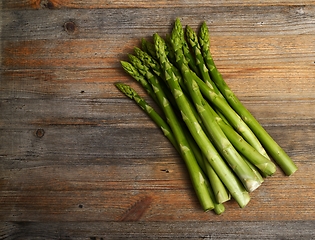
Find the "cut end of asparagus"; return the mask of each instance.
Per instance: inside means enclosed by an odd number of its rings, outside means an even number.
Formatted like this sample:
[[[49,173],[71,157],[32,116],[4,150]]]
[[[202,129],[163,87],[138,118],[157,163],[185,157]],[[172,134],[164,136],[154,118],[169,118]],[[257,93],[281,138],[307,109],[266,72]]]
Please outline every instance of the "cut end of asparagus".
[[[256,181],[252,179],[248,179],[250,180],[245,180],[246,183],[244,184],[246,189],[247,189],[248,192],[252,192],[258,188],[262,183],[262,181],[258,180]]]
[[[214,212],[218,215],[220,215],[225,212],[225,206],[222,204],[216,204],[213,210],[214,210]]]
[[[267,163],[257,164],[256,165],[256,166],[260,171],[264,173],[264,175],[269,176],[273,175],[276,171],[276,165],[271,162],[265,162]]]
[[[231,195],[229,194],[225,194],[228,192],[223,193],[221,192],[217,192],[215,196],[217,201],[220,203],[223,203],[229,201],[231,199]]]
[[[240,208],[244,208],[250,201],[250,196],[248,192],[247,191],[243,191],[245,192],[242,192],[236,195],[235,193],[233,197],[236,200]]]
[[[284,170],[285,174],[288,176],[290,176],[295,173],[298,169],[295,165],[295,169],[293,166],[292,168],[288,170]]]

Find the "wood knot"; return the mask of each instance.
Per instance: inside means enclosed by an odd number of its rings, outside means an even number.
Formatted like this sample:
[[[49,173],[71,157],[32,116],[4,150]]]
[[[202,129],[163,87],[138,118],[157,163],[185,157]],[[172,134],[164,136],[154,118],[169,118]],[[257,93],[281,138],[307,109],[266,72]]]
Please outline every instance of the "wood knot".
[[[40,3],[40,7],[44,9],[45,8],[49,9],[53,9],[56,7],[54,5],[51,1],[47,0],[42,0]]]
[[[37,129],[35,134],[38,138],[42,138],[43,137],[45,133],[44,129]]]
[[[72,34],[76,31],[76,25],[73,21],[69,21],[64,24],[64,28],[67,33]]]

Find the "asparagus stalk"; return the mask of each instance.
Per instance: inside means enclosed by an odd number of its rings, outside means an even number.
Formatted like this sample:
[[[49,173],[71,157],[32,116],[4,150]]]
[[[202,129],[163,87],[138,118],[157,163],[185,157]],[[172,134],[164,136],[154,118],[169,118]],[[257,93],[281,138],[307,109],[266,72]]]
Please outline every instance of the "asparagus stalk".
[[[216,201],[216,197],[213,189],[211,185],[209,184],[208,183],[208,187],[211,198],[213,201],[214,205],[214,209],[213,209],[216,214],[218,215],[222,214],[225,210],[225,207],[223,203],[220,203]]]
[[[136,47],[134,50],[136,54],[136,55],[145,65],[153,70],[156,75],[163,78],[164,76],[160,65],[158,61],[156,60],[149,54]],[[180,71],[171,63],[171,66],[173,71],[178,79],[180,84],[184,91],[187,91],[185,84],[183,82]],[[170,52],[168,55],[172,54],[171,51]],[[164,42],[165,44],[167,43],[165,42]]]
[[[116,83],[115,86],[123,93],[128,97],[136,102],[139,107],[153,120],[158,127],[160,127],[164,135],[170,142],[178,152],[180,155],[181,153],[179,147],[173,134],[172,131],[169,126],[161,116],[140,96],[138,94],[135,90],[128,85],[123,83]],[[185,133],[185,134],[190,145],[192,149],[198,163],[203,171],[205,172],[206,168],[204,163],[202,153],[201,155],[200,150],[193,140],[192,140],[188,134],[189,133]]]
[[[123,93],[128,97],[136,102],[139,107],[156,123],[156,125],[160,127],[164,135],[171,143],[178,152],[180,152],[179,147],[175,139],[169,126],[159,114],[141,97],[139,96],[137,92],[128,85],[127,85],[123,83],[116,83],[115,86]]]
[[[142,61],[138,58],[135,56],[131,54],[128,54],[129,59],[131,64],[135,67],[140,75],[142,75],[142,76],[152,89],[153,91],[153,93],[158,104],[160,104],[157,99],[154,92],[155,92],[154,87],[150,82],[150,78],[157,78],[157,77],[147,66],[143,65]],[[176,106],[175,100],[170,92],[167,88],[163,81],[160,81],[161,87],[163,88],[163,92],[164,92],[167,98],[173,106]]]
[[[294,173],[297,169],[297,167],[290,157],[287,154],[259,123],[256,119],[240,101],[226,83],[217,68],[214,62],[209,49],[210,47],[210,41],[208,29],[206,23],[203,23],[200,30],[200,42],[202,46],[204,58],[212,79],[221,92],[232,107],[239,115],[242,119],[251,129],[258,138],[266,150],[277,164],[279,165],[286,175],[290,175]]]
[[[166,96],[158,80],[154,77],[147,78],[153,87],[154,91],[162,109],[166,117],[168,123],[172,131],[179,146],[181,154],[185,162],[194,188],[196,192],[197,196],[204,211],[210,210],[214,208],[214,204],[211,198],[207,184],[207,180],[199,165],[191,148],[183,131],[182,131],[180,122],[177,117],[172,108],[169,101]],[[165,47],[163,50],[165,51]]]
[[[222,97],[219,95],[211,88],[207,85],[195,74],[191,72],[194,79],[197,83],[204,97],[213,104],[216,109],[220,112],[229,123],[239,134],[261,154],[269,160],[269,157],[256,135],[255,135],[251,129],[227,102],[224,97]]]
[[[144,51],[143,51],[139,48],[135,47],[134,50],[135,52],[137,57],[148,67],[158,76],[162,78],[164,77],[161,67],[158,61],[154,59],[151,55]],[[180,82],[184,82],[183,81],[181,78],[180,73],[176,68],[176,67],[172,65],[172,67],[178,78],[179,78]]]
[[[204,156],[204,162],[205,172],[207,175],[209,179],[210,184],[212,188],[216,202],[221,203],[223,203],[229,200],[230,200],[231,196],[224,185],[221,180],[216,173],[207,159]]]
[[[138,58],[130,54],[129,53],[129,58],[133,64],[138,70],[141,73],[149,79],[151,78],[155,78],[154,74],[153,74],[147,66]],[[174,99],[174,98],[169,90],[162,80],[161,82],[160,80],[160,84],[163,89],[163,90],[166,95],[167,99],[171,102],[172,106],[176,108],[177,110],[177,105]],[[142,59],[144,53],[141,54],[141,50],[137,48],[135,48],[135,50]],[[193,109],[194,113],[195,111],[195,116],[197,116],[197,119],[200,124],[202,124],[202,121],[198,115],[194,108]],[[193,106],[193,103],[188,99],[187,98],[188,103],[192,106]],[[146,60],[144,57],[144,61]]]
[[[210,180],[210,184],[212,187],[212,189],[216,191],[216,199],[218,203],[222,203],[230,199],[230,195],[226,190],[220,179],[216,174],[208,162],[204,163],[202,155],[199,148],[193,139],[191,139],[191,136],[189,132],[185,132],[185,134],[190,145],[195,155],[196,159],[202,170],[203,170]],[[155,83],[153,82],[158,81],[155,76],[151,73],[149,68],[143,64],[140,59],[132,55],[128,55],[132,63],[139,71],[141,73],[148,79],[150,83]],[[166,95],[168,99],[173,99],[173,96]],[[194,112],[194,116],[198,117],[198,113]],[[193,108],[193,105],[189,102],[193,110],[195,111],[195,108]],[[152,84],[153,89],[155,89],[155,84]],[[187,130],[186,129],[183,125],[183,131]],[[138,53],[142,50],[137,49]],[[166,92],[165,90],[168,90],[163,88],[163,91]],[[201,121],[198,118],[198,122]],[[138,54],[139,55],[141,56],[141,54]]]
[[[257,177],[261,182],[262,183],[264,181],[263,176],[267,176],[263,173],[261,175],[261,173],[256,166],[249,161],[241,154],[248,165],[256,175]]]
[[[196,33],[194,32],[190,26],[187,26],[186,29],[186,33],[188,42],[192,48],[194,52],[196,60],[196,64],[198,68],[200,73],[201,73],[201,77],[209,87],[213,88],[218,95],[219,93],[219,91],[212,81],[209,74],[209,71],[206,65],[205,64],[201,50],[201,49],[200,45],[198,41],[198,37]],[[177,24],[180,24],[180,22],[177,22]]]
[[[233,146],[217,123],[215,117],[212,112],[210,105],[206,102],[201,93],[197,83],[193,79],[193,77],[186,62],[181,46],[181,41],[177,29],[175,28],[172,33],[171,41],[175,52],[178,65],[179,65],[187,87],[195,105],[198,112],[204,124],[207,131],[216,147],[221,154],[229,164],[249,192],[253,191],[261,185],[256,176],[249,167]]]
[[[217,115],[216,120],[218,124],[224,133],[236,149],[250,162],[258,168],[264,175],[269,176],[270,176],[276,172],[276,167],[274,163],[260,154],[260,153],[249,144],[236,132],[235,132],[233,128],[227,124]],[[214,115],[216,114],[213,109],[212,112]]]
[[[264,156],[269,159],[269,157],[265,151],[261,144],[255,135],[252,131],[240,117],[229,105],[224,97],[213,82],[212,80],[207,82],[207,84],[201,80],[195,72],[191,71],[192,76],[199,86],[203,94],[214,106],[219,115],[223,115],[220,117],[227,119],[229,122],[242,136],[247,141],[259,152]],[[178,32],[178,35],[181,35],[182,28],[181,23],[178,18],[175,22],[175,26],[173,30],[174,31]],[[188,33],[190,41],[193,45],[196,41],[195,38],[192,34],[192,30]],[[179,44],[183,44],[183,39],[178,37]],[[198,54],[198,51],[194,53]],[[189,28],[186,29],[189,31]]]
[[[171,104],[173,108],[174,106],[174,112],[178,111],[177,105],[174,98],[172,94],[169,90],[165,85],[163,81],[159,81],[162,79],[160,79],[151,71],[149,67],[145,65],[143,61],[135,56],[130,54],[128,55],[130,60],[130,61],[135,68],[137,68],[138,72],[144,76],[148,81],[155,93],[161,90],[165,96],[165,97]],[[192,140],[190,135],[186,130],[185,125],[184,127],[181,123],[182,130],[186,132],[185,133],[187,139],[189,143],[192,148],[198,163],[203,164],[201,159],[202,159],[200,152],[200,151],[193,140]],[[141,50],[137,48],[134,50],[137,51],[140,56],[142,55],[140,54]],[[204,166],[201,166],[203,170],[204,170]],[[161,105],[159,102],[157,104]],[[132,71],[130,74],[132,75]]]
[[[191,54],[187,41],[185,40],[185,36],[184,29],[183,29],[179,18],[178,17],[175,21],[174,28],[179,34],[180,39],[183,44],[182,45],[182,49],[186,59],[187,59],[188,64],[193,71],[199,75],[199,70],[196,64],[195,57]]]
[[[139,82],[149,95],[157,104],[158,101],[152,88],[150,84],[148,84],[148,83],[144,76],[141,74],[139,72],[133,65],[128,62],[124,61],[121,61],[121,64],[124,70],[129,74],[138,82]]]
[[[155,49],[153,43],[152,43],[147,40],[143,38],[141,40],[141,46],[143,51],[146,52],[154,58],[156,58],[155,51]]]
[[[165,78],[168,84],[180,110],[182,114],[183,119],[200,149],[212,166],[223,182],[227,187],[231,194],[238,203],[240,207],[244,207],[249,203],[250,197],[248,193],[242,185],[239,179],[237,179],[231,170],[226,164],[210,141],[200,125],[197,120],[184,94],[172,69],[172,67],[166,55],[165,51],[164,42],[158,34],[154,34],[154,42],[156,50],[156,54],[162,68],[164,72]]]
[[[200,70],[201,76],[209,88],[213,89],[217,94],[224,98],[220,91],[219,90],[213,82],[210,77],[208,68],[205,64],[201,50],[201,47],[198,40],[198,37],[195,31],[189,26],[187,26],[186,29],[187,40],[194,52],[196,60],[196,64]],[[219,110],[215,109],[217,114],[227,123],[229,123],[228,122],[224,116]]]
[[[175,56],[173,52],[172,50],[171,52],[171,49],[170,36],[168,33],[165,38],[165,42],[167,47],[167,56],[170,62],[174,64],[176,61]]]

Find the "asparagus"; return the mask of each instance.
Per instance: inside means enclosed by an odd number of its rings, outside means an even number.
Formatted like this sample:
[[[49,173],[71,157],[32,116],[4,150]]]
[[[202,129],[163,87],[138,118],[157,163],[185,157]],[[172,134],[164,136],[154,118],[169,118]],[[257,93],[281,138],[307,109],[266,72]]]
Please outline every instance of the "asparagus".
[[[259,141],[252,131],[240,117],[229,105],[224,97],[213,82],[214,81],[207,81],[207,84],[201,80],[195,72],[191,70],[191,73],[195,80],[198,84],[203,94],[214,106],[219,115],[223,118],[227,119],[229,122],[244,138],[247,141],[259,152],[264,156],[269,159],[269,157]],[[181,23],[178,18],[175,22],[175,28],[172,30],[178,32],[179,37],[182,33],[182,28]],[[197,42],[192,35],[192,29],[189,35],[190,41]],[[184,44],[183,39],[178,37],[179,44]],[[186,29],[189,31],[189,28]],[[198,53],[198,51],[194,53]]]
[[[206,211],[213,209],[214,205],[209,192],[207,185],[207,181],[206,177],[197,163],[195,156],[191,148],[183,131],[182,131],[180,122],[177,117],[161,87],[159,81],[153,77],[148,79],[153,87],[154,91],[167,120],[167,122],[172,130],[172,131],[179,146],[181,154],[185,162],[189,172],[192,183],[200,202],[200,203],[205,212]]]
[[[149,54],[136,47],[134,49],[136,55],[145,65],[153,70],[156,75],[163,78],[164,77],[162,71],[161,67],[157,60],[156,60]],[[176,75],[183,90],[187,92],[187,90],[184,83],[183,82],[180,71],[171,63],[170,62],[172,69]],[[171,50],[168,55],[168,56],[173,54]],[[166,46],[166,42],[164,42],[165,44]]]
[[[264,181],[263,176],[268,176],[266,175],[265,174],[260,172],[256,166],[249,161],[241,154],[248,165],[256,175],[257,176],[257,180],[258,178],[260,182],[261,180],[261,184]]]
[[[237,132],[235,132],[233,128],[227,124],[217,115],[216,120],[218,124],[224,133],[231,142],[236,149],[250,162],[254,165],[266,176],[270,176],[276,172],[276,167],[273,162],[266,158],[262,155],[242,138]],[[216,114],[212,109],[214,115]]]
[[[174,51],[171,51],[170,35],[168,33],[165,38],[165,42],[167,49],[167,56],[170,62],[174,64],[176,61],[175,56],[173,52]]]
[[[209,49],[210,45],[208,29],[205,22],[201,25],[199,36],[187,25],[185,35],[179,19],[177,18],[171,35],[167,35],[165,40],[157,34],[153,35],[154,44],[142,38],[141,45],[143,50],[135,48],[136,56],[129,54],[130,63],[121,61],[124,70],[140,83],[154,101],[158,104],[165,116],[165,120],[142,98],[128,85],[120,83],[115,84],[117,88],[127,96],[135,101],[150,117],[162,131],[182,157],[187,167],[196,194],[204,211],[213,209],[216,214],[220,214],[225,211],[223,203],[233,197],[241,207],[245,207],[250,199],[249,193],[259,186],[264,181],[263,177],[271,176],[276,170],[275,164],[271,162],[267,151],[287,176],[292,174],[298,169],[290,158],[242,104],[227,85],[215,65]]]
[[[214,209],[213,207],[214,212],[218,215],[222,214],[225,210],[224,204],[220,203],[216,201],[216,197],[213,189],[211,185],[209,184],[208,183],[208,187],[211,199],[212,199],[214,204]],[[219,181],[220,183],[220,180]]]
[[[203,82],[198,76],[191,72],[194,79],[197,83],[203,95],[209,102],[215,106],[216,110],[218,110],[235,130],[250,144],[260,153],[265,157],[269,159],[269,157],[256,135],[255,135],[251,129],[227,102],[224,98],[219,95],[215,93],[215,91]]]
[[[150,84],[148,84],[148,83],[143,75],[139,73],[139,71],[130,63],[125,61],[121,61],[121,64],[124,70],[129,74],[138,82],[139,82],[149,95],[157,104],[158,101],[152,88]]]
[[[230,200],[231,196],[222,182],[212,167],[208,160],[204,157],[204,162],[205,172],[207,175],[209,179],[210,184],[212,188],[216,202],[221,203],[223,203],[229,200]]]
[[[154,42],[156,50],[156,54],[162,68],[164,72],[165,78],[168,84],[180,110],[181,111],[183,120],[186,124],[196,142],[200,148],[200,149],[216,172],[228,189],[233,197],[238,203],[240,207],[245,207],[249,201],[250,197],[248,193],[240,182],[235,176],[231,170],[226,164],[210,141],[200,125],[197,120],[184,94],[172,69],[171,64],[167,58],[165,51],[164,42],[158,34],[154,34]]]
[[[189,65],[192,70],[199,75],[199,70],[197,66],[196,67],[196,62],[195,58],[191,53],[188,44],[185,39],[185,34],[179,19],[178,17],[175,21],[174,28],[172,29],[177,29],[175,30],[179,33],[179,37],[182,43],[182,49],[186,59],[187,59]]]
[[[141,40],[141,46],[144,52],[148,53],[150,55],[154,58],[156,58],[154,45],[150,42],[147,40],[143,38]]]
[[[140,48],[135,47],[134,50],[136,54],[137,57],[148,67],[158,76],[163,78],[164,77],[163,74],[161,67],[158,61],[154,59],[151,55],[146,52],[142,51]],[[174,72],[179,80],[181,84],[181,86],[184,86],[183,81],[181,77],[180,71],[172,64],[172,68]]]
[[[297,169],[297,167],[290,157],[287,154],[259,123],[256,119],[240,101],[226,83],[217,68],[214,62],[209,49],[210,45],[209,34],[208,29],[206,23],[203,23],[200,30],[200,42],[202,46],[204,58],[212,79],[221,92],[232,107],[239,115],[242,119],[251,129],[258,138],[266,150],[277,164],[279,165],[286,175],[290,175],[294,173]]]
[[[230,199],[230,197],[220,179],[213,170],[211,166],[209,166],[209,163],[204,163],[203,158],[198,147],[195,142],[191,137],[189,132],[185,132],[185,134],[190,145],[191,146],[194,153],[197,161],[201,168],[203,170],[210,180],[210,184],[212,187],[212,189],[216,191],[216,200],[220,203],[224,202]],[[155,89],[155,85],[154,82],[158,81],[154,75],[150,72],[150,69],[141,62],[141,60],[134,56],[129,54],[129,57],[134,66],[139,70],[139,72],[146,76],[150,83],[154,83],[152,85],[153,89]],[[195,112],[195,108],[193,108],[193,105],[189,102],[192,107],[192,110],[194,110],[194,114],[197,118],[197,112]],[[173,99],[172,96],[167,95],[168,100],[169,99]],[[140,51],[142,50],[138,49],[137,50],[139,56],[140,54],[141,57]],[[184,132],[186,130],[185,127],[182,127]],[[165,93],[167,89],[162,88]],[[198,117],[198,122],[201,121]]]
[[[175,139],[169,126],[159,114],[141,97],[139,96],[137,92],[128,85],[121,83],[116,83],[115,86],[123,93],[129,98],[134,100],[142,110],[146,112],[149,117],[156,123],[156,125],[160,127],[164,135],[171,143],[178,152],[180,152],[179,147]]]
[[[200,91],[197,83],[193,79],[193,77],[185,60],[181,45],[181,41],[179,37],[179,33],[176,28],[173,29],[171,41],[173,45],[178,65],[179,65],[187,87],[195,105],[198,112],[199,113],[207,131],[216,147],[221,154],[226,160],[242,182],[247,190],[250,192],[254,190],[260,186],[260,182],[252,171],[247,164],[239,154],[223,132],[216,121],[215,117],[212,112],[210,106],[204,99]]]
[[[217,92],[215,93],[219,93],[219,91],[214,84],[213,84],[209,74],[209,71],[205,64],[201,50],[200,44],[199,44],[197,35],[192,29],[190,26],[187,26],[186,29],[186,33],[188,41],[194,52],[196,60],[196,64],[198,68],[202,78],[207,84],[209,87],[213,87],[213,89]],[[177,22],[177,24],[180,24],[180,22]]]
[[[135,90],[128,85],[123,83],[116,83],[115,86],[123,93],[128,97],[136,102],[139,107],[153,120],[158,127],[160,127],[164,135],[170,142],[178,152],[180,155],[181,153],[179,147],[173,134],[172,131],[169,126],[161,116],[140,96],[139,95]],[[186,137],[192,149],[198,163],[203,171],[205,172],[206,168],[204,162],[203,163],[203,158],[198,147],[195,143],[195,142],[191,140],[188,134],[189,133],[186,133]]]
[[[141,59],[139,59],[136,57],[130,54],[129,53],[129,57],[134,66],[135,65],[139,72],[140,72],[145,76],[150,79],[150,78],[154,78],[157,76],[154,76],[154,75],[146,65],[141,62]],[[171,93],[165,84],[162,84],[166,82],[160,81],[160,84],[163,89],[163,90],[166,95],[167,99],[171,102],[172,106],[174,106],[177,110],[177,104],[173,101],[175,101]],[[135,50],[142,59],[143,52],[142,54],[140,54],[141,50],[137,48],[135,48]],[[202,125],[202,120],[199,118],[201,117],[197,117],[198,122]],[[193,105],[189,99],[187,99],[188,102],[192,107]],[[194,108],[192,110],[194,111],[196,116],[198,115]],[[145,57],[144,60],[145,62]]]
[[[129,59],[131,64],[137,69],[139,74],[142,75],[145,80],[149,85],[152,88],[155,99],[159,105],[158,99],[156,97],[154,91],[155,93],[154,86],[150,83],[150,79],[153,78],[157,78],[157,77],[147,66],[143,65],[143,64],[140,59],[135,56],[131,54],[128,54]],[[160,81],[161,86],[167,98],[171,103],[174,106],[176,106],[174,99],[171,94],[170,91],[168,91],[167,87],[164,83],[163,85],[163,81]],[[133,73],[131,72],[130,74],[132,75]]]

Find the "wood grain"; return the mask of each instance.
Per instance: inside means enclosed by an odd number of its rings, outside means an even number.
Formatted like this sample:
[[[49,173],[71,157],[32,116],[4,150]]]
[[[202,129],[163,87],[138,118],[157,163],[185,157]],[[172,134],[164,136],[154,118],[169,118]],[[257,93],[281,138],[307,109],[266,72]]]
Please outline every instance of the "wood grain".
[[[179,8],[197,6],[205,7],[224,6],[250,6],[287,5],[295,5],[302,6],[314,4],[314,2],[310,0],[301,2],[292,0],[286,1],[282,0],[282,1],[277,0],[277,1],[266,0],[257,2],[258,1],[248,0],[241,1],[239,0],[231,0],[222,2],[218,0],[209,2],[210,1],[203,0],[195,2],[196,1],[174,1],[171,3],[168,1],[162,0],[150,2],[144,0],[138,1],[129,0],[127,1],[115,1],[103,0],[99,1],[95,0],[92,0],[88,2],[80,0],[71,1],[69,0],[59,1],[61,0],[23,0],[19,1],[15,0],[9,1],[3,1],[3,8],[6,9],[30,8],[35,9],[43,9],[78,8],[144,8],[167,8],[174,7]]]
[[[68,239],[72,237],[76,239],[89,239],[93,240],[112,239],[149,239],[153,236],[158,236],[158,239],[225,239],[255,239],[257,235],[264,236],[260,239],[269,239],[273,240],[282,239],[287,239],[291,240],[298,239],[312,239],[314,223],[303,221],[297,225],[292,222],[273,222],[273,228],[265,222],[255,222],[231,222],[227,224],[224,222],[189,222],[184,226],[178,222],[163,223],[163,222],[152,223],[144,222],[113,222],[105,224],[98,222],[94,223],[88,222],[71,222],[65,226],[63,223],[38,223],[22,222],[8,223],[6,236],[12,236],[16,239],[31,239],[38,236],[41,236],[46,239]],[[126,231],[120,231],[123,227]],[[217,233],[219,228],[221,233]]]
[[[0,143],[0,239],[185,239],[315,239],[315,183],[314,179],[315,95],[315,5],[313,1],[210,1],[106,1],[8,0],[0,3],[1,15]],[[127,58],[143,37],[150,40],[153,33],[157,32],[163,35],[169,32],[176,17],[181,17],[183,24],[188,24],[196,30],[204,20],[208,23],[211,35],[211,51],[222,74],[235,93],[267,130],[295,161],[299,169],[293,176],[285,177],[280,169],[273,177],[266,179],[262,186],[251,194],[251,203],[241,210],[234,200],[226,204],[226,212],[220,216],[202,212],[192,188],[185,165],[177,153],[154,124],[133,102],[126,98],[115,88],[114,83],[120,81],[131,84],[152,104],[144,91],[121,69],[119,61]]]

